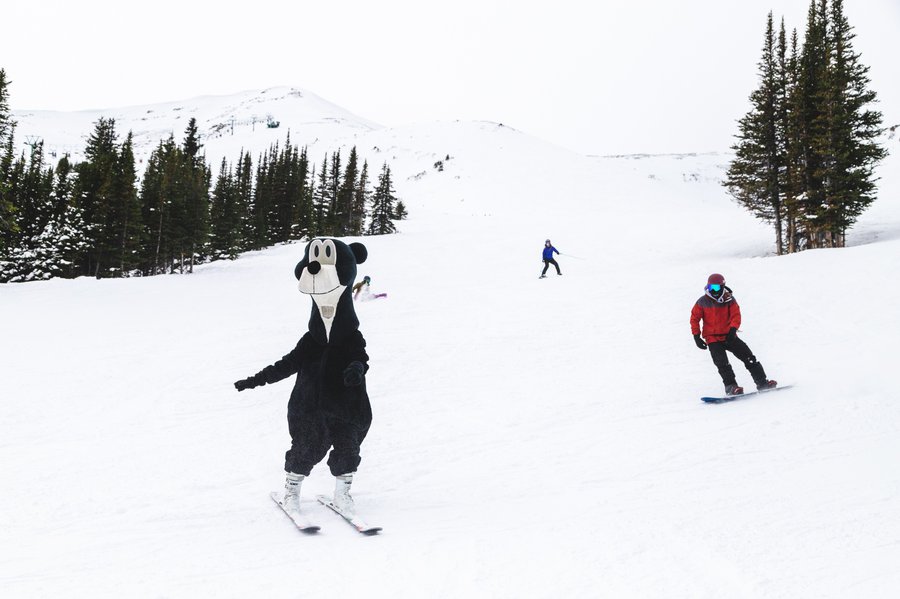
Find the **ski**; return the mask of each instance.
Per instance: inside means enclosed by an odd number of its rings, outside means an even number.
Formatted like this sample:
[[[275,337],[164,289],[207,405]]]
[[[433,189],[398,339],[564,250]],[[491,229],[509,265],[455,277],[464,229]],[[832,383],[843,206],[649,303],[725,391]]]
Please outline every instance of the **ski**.
[[[770,389],[760,390],[747,392],[739,395],[729,395],[714,397],[701,397],[701,401],[708,403],[722,403],[729,402],[746,398],[761,394],[764,394],[791,388],[794,385],[785,385]]]
[[[334,504],[330,497],[323,495],[317,496],[318,501],[339,515],[349,523],[359,532],[366,535],[374,535],[380,532],[383,528],[375,526],[371,526],[356,514],[343,511]]]
[[[270,494],[271,498],[292,521],[299,530],[307,534],[312,534],[316,533],[320,530],[320,526],[314,524],[304,515],[296,511],[286,509],[282,502],[283,491],[282,493],[277,491]]]

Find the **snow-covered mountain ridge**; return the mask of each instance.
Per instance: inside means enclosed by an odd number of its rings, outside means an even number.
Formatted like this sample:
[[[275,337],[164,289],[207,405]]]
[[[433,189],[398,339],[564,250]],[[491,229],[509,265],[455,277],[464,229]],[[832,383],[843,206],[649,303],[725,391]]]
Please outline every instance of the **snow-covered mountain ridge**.
[[[16,139],[23,152],[30,141],[43,139],[47,154],[51,157],[69,153],[75,161],[82,160],[86,140],[98,118],[115,118],[117,131],[122,139],[129,130],[134,134],[135,157],[144,162],[159,142],[171,136],[181,142],[190,117],[196,118],[201,139],[211,164],[217,166],[223,156],[233,162],[242,148],[251,151],[254,157],[275,142],[284,142],[287,132],[291,131],[292,143],[311,146],[320,142],[327,147],[338,139],[378,128],[378,125],[338,107],[310,92],[297,88],[277,87],[222,96],[208,96],[159,104],[72,112],[46,111],[13,111],[13,117],[18,123]]]

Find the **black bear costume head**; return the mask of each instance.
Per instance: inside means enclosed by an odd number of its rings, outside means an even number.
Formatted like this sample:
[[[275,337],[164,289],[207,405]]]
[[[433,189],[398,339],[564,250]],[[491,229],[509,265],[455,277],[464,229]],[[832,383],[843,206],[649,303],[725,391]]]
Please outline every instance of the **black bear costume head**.
[[[305,248],[304,257],[295,267],[295,276],[298,280],[298,288],[302,293],[310,295],[313,300],[312,312],[309,324],[309,330],[320,343],[338,342],[349,334],[358,329],[359,322],[356,316],[351,295],[351,291],[357,272],[357,265],[363,263],[367,257],[367,251],[364,245],[360,243],[346,244],[340,240],[329,238],[317,238],[310,241]]]

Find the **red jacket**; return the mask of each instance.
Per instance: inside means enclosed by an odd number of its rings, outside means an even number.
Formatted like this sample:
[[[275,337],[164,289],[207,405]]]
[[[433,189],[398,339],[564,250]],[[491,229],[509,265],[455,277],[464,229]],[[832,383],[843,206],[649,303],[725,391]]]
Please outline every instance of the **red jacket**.
[[[737,302],[732,297],[722,303],[717,302],[704,294],[692,307],[690,321],[692,335],[701,334],[707,343],[711,343],[724,341],[727,334],[731,327],[738,329],[741,323],[740,309]],[[702,334],[700,326],[701,319],[703,323]]]

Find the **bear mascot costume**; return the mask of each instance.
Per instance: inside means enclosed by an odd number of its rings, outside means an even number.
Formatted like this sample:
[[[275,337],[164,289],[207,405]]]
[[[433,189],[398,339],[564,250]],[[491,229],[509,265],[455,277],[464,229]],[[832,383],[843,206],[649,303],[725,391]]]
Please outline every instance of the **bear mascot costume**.
[[[279,502],[287,512],[299,512],[301,482],[331,449],[328,464],[336,482],[333,506],[345,512],[353,513],[353,502],[350,491],[353,475],[360,462],[360,447],[369,429],[372,415],[366,388],[368,357],[351,296],[358,265],[367,259],[367,249],[360,243],[346,244],[336,239],[318,237],[307,244],[303,258],[295,267],[299,290],[313,299],[309,328],[292,351],[276,362],[251,377],[235,382],[238,391],[277,382],[297,373],[287,410],[291,446],[285,458],[286,481],[284,494]]]

